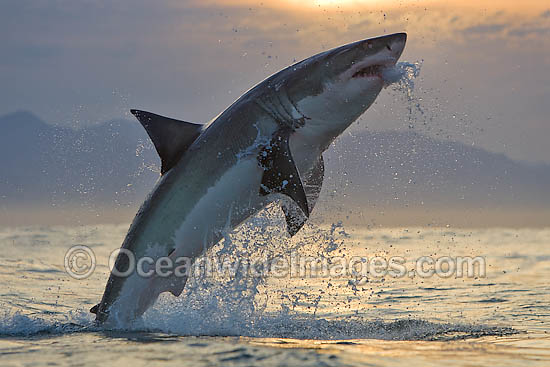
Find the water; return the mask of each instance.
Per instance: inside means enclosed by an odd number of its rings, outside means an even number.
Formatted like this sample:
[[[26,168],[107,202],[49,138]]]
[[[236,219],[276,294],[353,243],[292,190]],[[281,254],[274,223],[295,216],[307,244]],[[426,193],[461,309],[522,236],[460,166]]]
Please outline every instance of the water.
[[[338,224],[321,228],[309,224],[292,241],[285,236],[280,213],[263,214],[215,247],[209,255],[225,255],[232,260],[284,257],[292,253],[302,256],[321,255],[328,257],[404,257],[408,271],[417,257],[480,256],[486,260],[486,277],[443,278],[354,276],[285,277],[279,278],[266,274],[254,277],[242,271],[214,276],[196,275],[179,298],[166,294],[129,330],[107,330],[94,325],[88,309],[100,300],[108,274],[107,260],[110,252],[119,247],[128,225],[4,228],[0,230],[0,280],[3,285],[0,298],[0,365],[130,365],[236,365],[389,366],[404,362],[415,365],[439,365],[442,361],[451,366],[488,364],[505,365],[550,365],[550,229],[362,228],[345,228]],[[74,280],[64,271],[64,254],[74,244],[89,246],[97,256],[97,269],[88,279]]]
[[[198,271],[189,281],[179,299],[166,294],[129,329],[111,330],[95,325],[89,308],[99,302],[109,273],[108,257],[123,241],[128,225],[115,225],[0,228],[0,362],[1,366],[36,365],[167,365],[342,366],[447,365],[451,366],[494,365],[550,365],[550,229],[371,228],[367,227],[344,228],[340,223],[321,227],[308,223],[294,239],[287,238],[283,217],[276,206],[272,206],[234,233],[229,234],[207,254],[208,258],[225,258],[232,264],[254,263],[255,275],[247,267],[236,267],[235,271],[210,274]],[[402,259],[406,273],[401,277],[358,270],[314,275],[310,272],[275,274],[269,264],[294,257],[329,259],[332,271],[340,259]],[[484,260],[485,274],[422,277],[414,272],[416,260],[427,256],[434,260],[467,257]],[[413,92],[421,64],[399,63],[396,67],[383,71],[387,84],[404,96],[409,107],[409,124],[416,124],[423,112]],[[97,263],[95,271],[87,278],[78,280],[68,275],[64,267],[65,254],[74,245],[88,246],[94,253]]]

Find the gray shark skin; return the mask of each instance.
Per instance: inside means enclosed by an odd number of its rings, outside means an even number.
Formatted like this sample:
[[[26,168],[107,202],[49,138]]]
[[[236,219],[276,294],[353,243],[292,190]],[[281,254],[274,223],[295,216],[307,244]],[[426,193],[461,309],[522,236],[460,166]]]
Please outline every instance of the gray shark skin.
[[[207,125],[201,125],[178,121],[143,111],[131,110],[148,132],[162,160],[162,176],[138,212],[121,247],[132,252],[137,260],[145,256],[195,259],[219,241],[224,231],[230,231],[283,194],[291,200],[281,200],[290,236],[298,232],[309,216],[321,189],[323,177],[322,153],[328,148],[332,141],[369,108],[385,85],[382,75],[383,69],[395,65],[405,47],[406,33],[398,33],[348,44],[316,55],[286,68],[253,87]],[[96,316],[96,321],[112,327],[126,327],[143,314],[156,300],[160,293],[169,291],[176,296],[180,295],[187,279],[173,275],[142,277],[135,272],[123,277],[112,271],[100,303],[91,310]],[[132,265],[126,255],[120,253],[114,265],[122,273]]]

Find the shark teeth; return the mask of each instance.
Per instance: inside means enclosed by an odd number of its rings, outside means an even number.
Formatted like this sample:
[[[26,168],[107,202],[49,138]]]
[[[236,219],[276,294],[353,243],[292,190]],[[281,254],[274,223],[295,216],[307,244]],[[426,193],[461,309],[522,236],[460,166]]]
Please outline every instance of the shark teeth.
[[[352,78],[363,77],[371,77],[376,76],[380,77],[381,76],[382,66],[380,65],[371,65],[366,67],[359,70],[352,75]]]

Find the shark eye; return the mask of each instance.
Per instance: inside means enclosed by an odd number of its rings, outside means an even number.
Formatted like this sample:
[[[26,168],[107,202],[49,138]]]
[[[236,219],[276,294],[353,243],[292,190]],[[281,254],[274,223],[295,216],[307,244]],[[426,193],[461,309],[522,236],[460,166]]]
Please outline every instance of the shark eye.
[[[387,44],[386,47],[389,51],[393,51],[392,50],[389,44]]]

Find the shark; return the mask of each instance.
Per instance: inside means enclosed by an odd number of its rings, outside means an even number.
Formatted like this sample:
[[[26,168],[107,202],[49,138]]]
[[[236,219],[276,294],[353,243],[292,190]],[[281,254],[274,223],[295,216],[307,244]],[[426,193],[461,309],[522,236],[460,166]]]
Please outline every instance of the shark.
[[[161,176],[137,213],[122,244],[100,302],[90,310],[96,317],[96,322],[117,327],[126,327],[139,318],[155,303],[161,293],[169,292],[178,298],[185,287],[187,276],[178,276],[175,272],[144,277],[131,269],[139,258],[159,257],[197,259],[220,240],[227,229],[232,230],[273,202],[279,203],[285,216],[288,234],[293,237],[305,224],[313,210],[321,191],[324,175],[323,151],[370,107],[387,83],[384,77],[384,71],[394,67],[404,50],[407,36],[404,32],[357,41],[323,52],[296,63],[274,74],[247,91],[225,110],[206,124],[197,124],[165,117],[143,110],[130,110],[148,133],[161,159]]]

